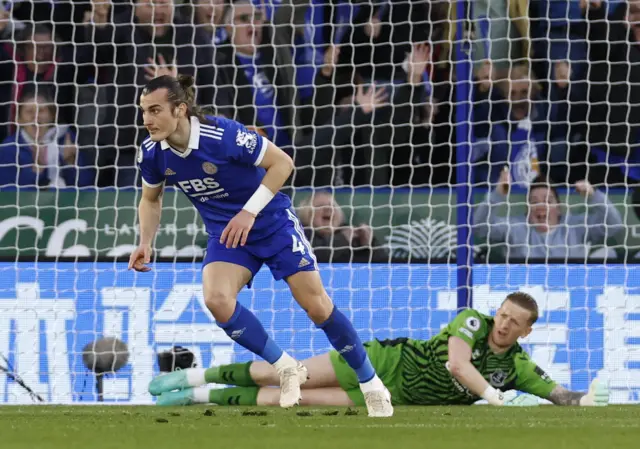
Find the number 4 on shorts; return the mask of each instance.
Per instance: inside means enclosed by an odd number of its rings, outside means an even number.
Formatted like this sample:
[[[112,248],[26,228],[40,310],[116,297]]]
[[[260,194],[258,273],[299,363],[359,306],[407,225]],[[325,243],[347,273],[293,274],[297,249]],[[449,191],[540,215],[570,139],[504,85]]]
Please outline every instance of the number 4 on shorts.
[[[297,253],[295,252],[299,252],[304,255],[305,254],[305,250],[304,246],[297,236],[293,235],[292,236],[292,242],[293,240],[292,247],[292,252]]]

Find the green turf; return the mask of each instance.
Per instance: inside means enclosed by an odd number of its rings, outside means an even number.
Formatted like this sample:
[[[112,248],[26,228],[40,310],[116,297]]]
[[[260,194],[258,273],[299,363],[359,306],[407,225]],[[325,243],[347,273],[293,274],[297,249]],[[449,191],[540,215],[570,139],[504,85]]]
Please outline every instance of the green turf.
[[[54,406],[0,406],[0,449],[133,449],[137,448],[166,449],[298,448],[303,449],[405,449],[410,448],[433,449],[529,449],[640,448],[640,407],[570,408],[547,406],[530,408],[474,406],[458,407],[397,408],[392,419],[370,419],[361,408],[354,414],[347,414],[345,409],[330,408],[322,409],[301,408],[290,410],[255,408],[192,407],[182,408],[91,406],[64,407]]]

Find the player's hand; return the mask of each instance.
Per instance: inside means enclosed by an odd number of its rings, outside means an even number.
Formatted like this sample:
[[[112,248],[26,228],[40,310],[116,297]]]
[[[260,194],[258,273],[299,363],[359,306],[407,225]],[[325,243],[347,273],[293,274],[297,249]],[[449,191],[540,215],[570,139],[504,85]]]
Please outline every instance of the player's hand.
[[[504,394],[507,396],[504,401],[504,406],[522,406],[520,407],[529,406],[539,406],[539,401],[537,397],[529,394],[525,394],[517,395],[514,391],[514,395],[507,395],[508,392]]]
[[[246,244],[249,232],[255,222],[255,216],[243,209],[235,216],[231,219],[223,231],[220,239],[220,243],[225,245],[228,248],[237,248],[239,243],[241,247]]]
[[[588,393],[580,399],[580,406],[606,406],[609,404],[610,394],[608,386],[606,382],[603,382],[597,379],[595,379],[591,384]]]
[[[151,267],[145,265],[150,263],[152,252],[150,245],[139,245],[133,252],[130,257],[128,268],[129,270],[133,269],[139,272],[147,272],[151,270]]]

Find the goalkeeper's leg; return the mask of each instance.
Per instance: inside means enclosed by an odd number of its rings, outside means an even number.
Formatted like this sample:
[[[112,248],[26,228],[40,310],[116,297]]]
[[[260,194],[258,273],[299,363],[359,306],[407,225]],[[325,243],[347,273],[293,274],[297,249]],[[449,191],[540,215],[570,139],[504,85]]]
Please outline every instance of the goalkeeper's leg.
[[[302,385],[302,389],[313,389],[331,387],[340,387],[336,373],[328,353],[302,360],[302,362],[308,371],[308,379],[306,383]],[[279,375],[272,365],[261,361],[250,363],[249,372],[251,380],[255,385],[262,386],[280,386],[280,380]],[[212,378],[221,379],[212,382],[219,383],[225,383],[223,379],[231,377],[233,368],[230,364],[225,367],[213,368],[208,375]],[[239,383],[232,382],[233,386]]]
[[[206,387],[189,388],[178,391],[173,391],[161,394],[156,401],[158,406],[184,406],[196,404],[214,404],[222,406],[279,406],[280,396],[280,389],[271,387],[256,387],[235,387],[220,389],[210,389]],[[306,406],[351,406],[356,405],[365,406],[364,398],[359,388],[348,393],[340,388],[306,389],[299,405]]]
[[[280,386],[280,375],[274,366],[264,361],[237,363],[217,366],[206,369],[198,368],[192,368],[161,375],[153,379],[148,390],[153,394],[157,395],[174,390],[178,390],[193,387],[199,387],[211,383],[244,387],[265,386]],[[336,373],[329,354],[327,353],[304,360],[303,363],[307,369],[309,378],[302,386],[303,389],[309,389],[340,386]]]
[[[265,386],[280,386],[280,378],[274,366],[264,361],[251,362],[222,365],[206,369],[202,368],[192,368],[161,375],[153,379],[149,388],[151,394],[158,395],[169,391],[201,386],[212,383],[224,385],[233,385],[242,387]],[[308,380],[302,385],[302,389],[312,389],[334,387],[341,387],[347,391],[359,387],[359,379],[343,357],[334,350],[330,352],[309,358],[302,361],[308,372]],[[390,345],[374,340],[364,344],[367,353],[378,374],[387,388],[393,392],[402,351],[401,345]]]

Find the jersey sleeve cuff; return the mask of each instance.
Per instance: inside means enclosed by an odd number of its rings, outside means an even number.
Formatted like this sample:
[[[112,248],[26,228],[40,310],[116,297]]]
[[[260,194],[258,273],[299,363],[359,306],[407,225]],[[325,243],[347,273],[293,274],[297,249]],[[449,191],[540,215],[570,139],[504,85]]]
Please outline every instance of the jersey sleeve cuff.
[[[163,185],[165,181],[164,180],[158,183],[151,183],[145,180],[143,176],[142,178],[142,183],[148,187],[153,188],[155,188]]]
[[[256,159],[254,163],[255,166],[259,166],[263,159],[267,149],[269,141],[268,139],[263,137],[262,140],[262,144],[260,150]]]

